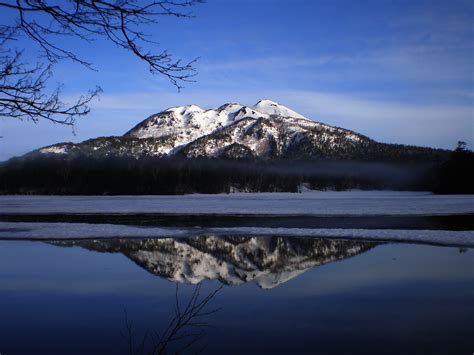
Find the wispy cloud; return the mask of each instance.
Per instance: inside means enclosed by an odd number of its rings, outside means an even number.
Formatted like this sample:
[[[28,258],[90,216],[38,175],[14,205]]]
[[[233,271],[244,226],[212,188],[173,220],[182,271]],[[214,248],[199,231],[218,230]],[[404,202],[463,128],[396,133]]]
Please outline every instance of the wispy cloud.
[[[401,121],[414,120],[430,123],[447,120],[453,123],[457,121],[469,118],[473,119],[474,106],[464,105],[434,105],[412,104],[367,100],[354,97],[353,96],[320,92],[311,92],[298,91],[285,93],[286,97],[301,109],[321,116],[342,117],[350,117],[357,120],[371,121],[373,123],[384,121],[397,120]]]
[[[288,80],[295,80],[292,85],[305,84],[312,82],[339,84],[343,85],[348,83],[357,84],[363,87],[371,83],[385,84],[388,91],[395,84],[416,85],[420,87],[435,84],[465,85],[473,82],[472,73],[472,53],[467,48],[460,53],[445,51],[438,47],[431,45],[409,45],[398,47],[386,47],[358,53],[325,55],[316,57],[299,57],[294,55],[284,56],[259,57],[250,59],[238,58],[228,61],[205,61],[200,64],[200,76],[206,81],[209,77],[220,78],[234,76],[239,73],[246,74],[238,82],[255,80],[255,75],[261,84],[288,85]]]
[[[310,117],[364,133],[380,141],[448,148],[452,148],[458,140],[467,141],[471,147],[474,146],[474,105],[443,105],[409,104],[398,102],[368,100],[346,95],[318,92],[286,92],[285,97],[302,112]]]

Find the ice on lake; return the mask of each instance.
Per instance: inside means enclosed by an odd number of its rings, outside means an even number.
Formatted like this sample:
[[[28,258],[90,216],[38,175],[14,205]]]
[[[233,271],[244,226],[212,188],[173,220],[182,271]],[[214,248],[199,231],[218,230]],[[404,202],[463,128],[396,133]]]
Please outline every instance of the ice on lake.
[[[425,192],[365,191],[350,191],[336,192],[279,193],[244,193],[209,195],[159,196],[0,196],[1,213],[53,214],[58,213],[148,213],[179,214],[254,214],[277,215],[311,215],[326,216],[349,215],[430,215],[465,214],[474,213],[474,200],[472,195],[435,195]]]

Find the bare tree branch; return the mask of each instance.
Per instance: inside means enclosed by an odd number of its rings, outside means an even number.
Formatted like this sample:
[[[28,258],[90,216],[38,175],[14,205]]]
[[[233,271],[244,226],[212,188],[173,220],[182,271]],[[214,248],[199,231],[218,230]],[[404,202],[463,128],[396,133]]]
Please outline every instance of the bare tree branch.
[[[131,53],[147,65],[151,73],[164,76],[180,90],[185,82],[192,81],[196,74],[194,66],[197,58],[185,63],[173,57],[167,50],[161,50],[155,53],[146,48],[154,43],[144,31],[147,26],[156,24],[161,16],[171,16],[179,18],[190,18],[194,15],[187,10],[203,0],[164,0],[160,1],[144,0],[66,0],[61,2],[50,0],[0,0],[0,11],[10,11],[14,20],[11,24],[0,24],[0,116],[33,120],[45,119],[58,123],[73,125],[75,119],[90,112],[88,103],[102,91],[97,88],[82,96],[73,105],[65,105],[59,98],[60,88],[46,94],[47,83],[52,75],[52,67],[57,61],[67,59],[91,69],[93,64],[86,59],[79,57],[74,51],[63,46],[62,37],[74,37],[89,42],[99,39],[104,39]],[[40,63],[30,67],[21,61],[22,51],[15,48],[17,41],[21,36],[37,44],[47,63]]]
[[[69,125],[73,125],[76,118],[86,115],[90,112],[89,102],[99,94],[101,89],[98,87],[86,94],[77,98],[75,103],[67,105],[60,100],[60,86],[48,94],[46,90],[47,81],[52,77],[51,64],[45,66],[41,64],[31,67],[20,61],[23,53],[18,51],[11,55],[0,55],[1,62],[0,67],[0,117],[5,117],[31,120],[36,123],[39,119],[46,119],[56,123]]]

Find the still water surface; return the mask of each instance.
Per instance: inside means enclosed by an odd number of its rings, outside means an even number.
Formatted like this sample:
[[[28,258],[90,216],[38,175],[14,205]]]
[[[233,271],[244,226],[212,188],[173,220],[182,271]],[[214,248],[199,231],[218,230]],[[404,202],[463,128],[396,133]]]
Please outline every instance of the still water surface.
[[[183,353],[236,354],[406,354],[471,354],[474,350],[474,249],[410,244],[381,244],[359,241],[272,237],[194,237],[175,239],[162,239],[42,242],[19,241],[0,241],[0,351],[2,355],[29,354],[129,354],[132,339],[132,353],[144,353],[156,346],[175,316],[177,307],[182,314],[196,295],[195,305],[210,296],[197,317],[178,330],[179,335],[163,347],[163,341],[158,349],[171,353],[184,348]],[[143,350],[139,345],[146,333]]]

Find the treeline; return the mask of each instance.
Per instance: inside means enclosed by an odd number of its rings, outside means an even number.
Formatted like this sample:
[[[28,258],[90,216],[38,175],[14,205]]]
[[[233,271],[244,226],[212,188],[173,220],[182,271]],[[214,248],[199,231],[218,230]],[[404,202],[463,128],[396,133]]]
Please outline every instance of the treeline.
[[[302,186],[312,189],[328,189],[335,190],[360,189],[431,190],[433,185],[433,163],[419,164],[386,163],[345,161],[275,161],[169,158],[147,157],[117,157],[99,158],[90,156],[50,154],[27,159],[21,158],[12,159],[0,165],[0,194],[112,195],[125,194],[175,194],[198,193],[226,193],[234,191],[265,192],[283,191],[298,192]],[[442,189],[446,185],[439,184]]]
[[[436,166],[433,176],[432,191],[441,194],[474,194],[474,153],[466,148],[466,142],[459,141],[456,149],[451,154],[449,158]]]
[[[234,191],[263,192],[274,192],[278,191],[299,192],[303,187],[320,190],[375,189],[414,190],[429,190],[439,193],[474,193],[474,153],[465,148],[465,143],[460,142],[457,148],[442,162],[377,162],[318,160],[236,160],[207,158],[159,157],[112,156],[108,157],[77,154],[44,154],[12,159],[0,165],[0,194],[46,194],[69,195],[171,194],[204,193],[226,193]]]

